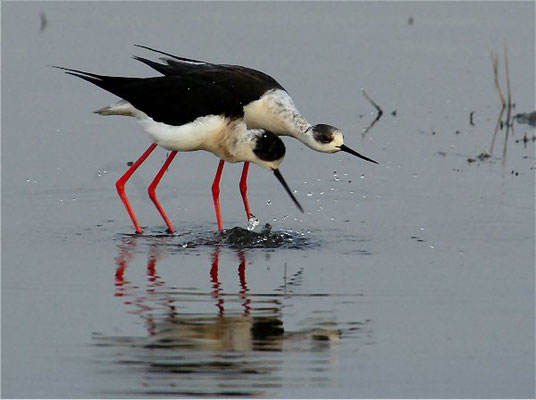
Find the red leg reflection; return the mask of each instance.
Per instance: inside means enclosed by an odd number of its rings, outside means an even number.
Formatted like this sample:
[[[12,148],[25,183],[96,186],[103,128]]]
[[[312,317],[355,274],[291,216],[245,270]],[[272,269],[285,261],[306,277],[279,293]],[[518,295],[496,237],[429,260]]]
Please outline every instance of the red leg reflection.
[[[244,316],[248,316],[250,314],[251,308],[250,304],[251,300],[247,297],[247,293],[249,290],[247,286],[245,274],[246,272],[246,261],[245,254],[243,250],[238,250],[238,256],[240,261],[238,271],[241,289],[240,294],[243,301],[242,306],[243,304],[244,310]]]
[[[119,195],[132,221],[136,231],[136,233],[141,234],[142,231],[136,219],[127,197],[124,189],[124,185],[135,171],[145,160],[156,147],[157,145],[154,143],[149,146],[149,147],[132,166],[128,169],[124,175],[120,177],[116,183],[116,187]]]
[[[115,276],[115,284],[116,290],[113,296],[119,297],[123,297],[125,294],[125,288],[129,283],[124,277],[125,271],[129,261],[134,257],[133,253],[132,253],[136,246],[136,242],[135,237],[131,237],[126,241],[119,248],[119,253],[115,261],[116,265]]]
[[[213,290],[213,298],[217,300],[216,306],[219,310],[219,316],[223,316],[224,314],[223,300],[220,296],[221,284],[218,279],[219,257],[220,249],[218,246],[215,250],[212,256],[212,264],[210,274]]]
[[[148,194],[151,199],[164,220],[168,228],[168,232],[172,233],[176,232],[174,228],[157,199],[156,196],[155,190],[165,172],[167,171],[168,167],[174,158],[178,151],[172,151],[165,161],[162,167],[148,188]]]
[[[220,180],[223,168],[225,162],[221,159],[212,185],[212,190],[213,198],[216,214],[218,226],[218,230],[221,232],[223,231],[223,226],[221,216],[219,200],[220,189],[219,188]]]

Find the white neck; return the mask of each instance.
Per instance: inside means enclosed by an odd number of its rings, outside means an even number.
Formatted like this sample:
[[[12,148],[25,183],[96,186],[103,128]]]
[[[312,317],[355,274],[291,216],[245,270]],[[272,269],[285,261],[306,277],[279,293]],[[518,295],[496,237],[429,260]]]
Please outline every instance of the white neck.
[[[310,130],[311,126],[303,116],[299,113],[292,100],[286,91],[279,89],[269,91],[259,99],[247,105],[244,109],[246,122],[249,129],[261,128],[272,132],[278,135],[291,136],[307,144],[307,140],[303,136]]]

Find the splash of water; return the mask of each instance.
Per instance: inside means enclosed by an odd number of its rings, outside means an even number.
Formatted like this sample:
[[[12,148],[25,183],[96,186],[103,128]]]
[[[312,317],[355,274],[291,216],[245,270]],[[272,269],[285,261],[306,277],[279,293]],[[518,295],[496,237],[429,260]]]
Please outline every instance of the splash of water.
[[[252,232],[259,223],[259,220],[252,214],[251,213],[248,222],[247,230]]]

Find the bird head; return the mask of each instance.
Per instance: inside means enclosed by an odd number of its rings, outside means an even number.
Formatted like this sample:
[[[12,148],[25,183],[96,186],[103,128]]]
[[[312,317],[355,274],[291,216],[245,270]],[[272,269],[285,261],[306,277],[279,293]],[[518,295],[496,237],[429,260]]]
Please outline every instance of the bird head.
[[[284,144],[280,138],[272,132],[264,130],[250,130],[251,138],[250,142],[252,157],[247,161],[250,161],[273,172],[275,176],[282,185],[300,211],[303,212],[303,208],[297,200],[281,174],[279,168],[285,156],[286,149]]]
[[[311,128],[312,134],[311,133],[312,140],[310,144],[312,148],[320,152],[331,153],[335,153],[341,151],[343,151],[363,159],[377,164],[377,162],[367,157],[362,155],[345,145],[344,144],[344,139],[343,135],[339,129],[333,126],[325,124],[317,124]]]

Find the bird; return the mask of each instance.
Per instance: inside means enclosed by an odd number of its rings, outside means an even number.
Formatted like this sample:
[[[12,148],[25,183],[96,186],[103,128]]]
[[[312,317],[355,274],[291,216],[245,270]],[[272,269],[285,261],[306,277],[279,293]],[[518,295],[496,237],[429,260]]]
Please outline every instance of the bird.
[[[301,115],[289,94],[280,83],[266,73],[250,68],[238,65],[222,64],[217,64],[178,56],[143,45],[136,44],[135,46],[163,55],[160,59],[163,63],[157,62],[138,56],[133,56],[134,59],[143,63],[165,76],[176,76],[187,77],[221,86],[233,93],[243,107],[245,121],[249,129],[266,129],[279,136],[290,136],[300,141],[313,150],[324,153],[335,153],[342,151],[378,165],[376,161],[361,154],[345,145],[342,132],[336,127],[323,123],[312,125]],[[247,179],[249,162],[245,161],[239,187],[248,220],[251,214],[247,198]]]
[[[149,147],[116,182],[116,188],[138,234],[143,232],[130,205],[124,189],[125,184],[134,172],[158,145],[170,151],[163,165],[148,188],[148,194],[164,220],[170,233],[174,233],[175,229],[156,198],[155,190],[162,177],[178,152],[202,150],[209,151],[221,159],[212,186],[212,192],[219,232],[223,231],[219,200],[219,184],[224,162],[252,162],[273,172],[300,211],[304,211],[284,179],[279,169],[286,152],[284,144],[278,136],[268,130],[260,129],[248,129],[244,120],[243,108],[236,97],[224,87],[191,77],[165,76],[144,78],[107,76],[53,65],[69,74],[85,80],[121,98],[118,102],[96,110],[95,113],[102,115],[120,115],[134,117],[148,134],[152,142]]]

